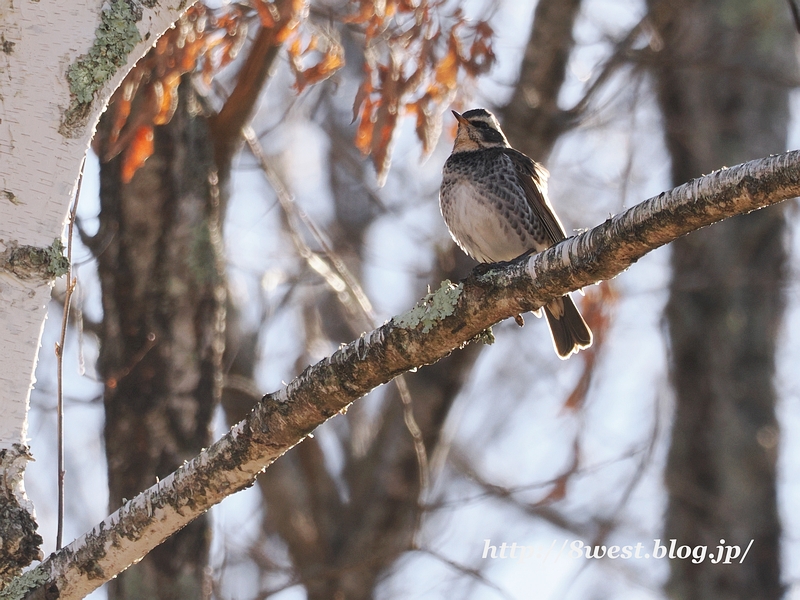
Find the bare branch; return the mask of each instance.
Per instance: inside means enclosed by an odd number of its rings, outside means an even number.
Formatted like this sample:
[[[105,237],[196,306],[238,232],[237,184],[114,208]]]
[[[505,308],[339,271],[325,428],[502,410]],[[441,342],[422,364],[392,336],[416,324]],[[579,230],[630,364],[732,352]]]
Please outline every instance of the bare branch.
[[[248,416],[211,447],[132,500],[85,535],[54,554],[13,584],[31,589],[28,597],[45,588],[63,600],[83,597],[135,561],[226,496],[252,485],[257,475],[326,420],[347,409],[352,402],[405,371],[434,362],[477,337],[498,321],[536,308],[568,292],[617,275],[652,250],[701,227],[800,195],[800,150],[718,171],[652,198],[586,232],[569,239],[540,254],[521,258],[467,278],[456,286],[445,281],[439,290],[425,297],[417,306],[347,345],[305,371],[282,390],[265,396]]]
[[[252,128],[248,126],[242,129],[242,133],[251,151],[258,160],[262,170],[273,189],[283,209],[288,221],[290,235],[298,251],[310,267],[323,277],[344,307],[355,317],[361,316],[359,325],[368,328],[375,328],[378,322],[370,301],[360,284],[334,250],[330,242],[313,220],[298,206],[276,172],[272,169]],[[393,380],[402,402],[404,422],[413,440],[419,468],[420,482],[420,489],[427,489],[429,482],[428,460],[422,434],[413,413],[412,397],[404,378],[401,374]],[[304,242],[299,229],[299,222],[303,223],[323,250],[327,263]]]
[[[277,4],[276,11],[277,22],[273,28],[261,27],[238,75],[236,85],[219,113],[209,119],[215,146],[215,154],[216,164],[220,166],[229,165],[240,138],[241,129],[250,121],[254,109],[260,97],[260,91],[264,86],[278,54],[282,47],[286,33],[298,17],[301,9],[301,4],[287,0]]]
[[[64,464],[63,397],[63,356],[70,311],[71,299],[77,284],[77,277],[73,278],[72,252],[74,227],[86,160],[85,156],[81,164],[79,177],[68,219],[67,236],[67,252],[66,257],[68,265],[66,276],[66,281],[60,337],[55,347],[57,364],[57,484],[58,492],[56,549],[60,549],[62,545],[64,514],[64,488],[65,468]]]
[[[496,591],[504,598],[512,599],[512,597],[502,588],[483,575],[479,569],[467,566],[450,559],[444,555],[431,548],[420,548],[419,551],[435,558],[448,566],[454,570],[462,574],[472,578],[476,581]]]

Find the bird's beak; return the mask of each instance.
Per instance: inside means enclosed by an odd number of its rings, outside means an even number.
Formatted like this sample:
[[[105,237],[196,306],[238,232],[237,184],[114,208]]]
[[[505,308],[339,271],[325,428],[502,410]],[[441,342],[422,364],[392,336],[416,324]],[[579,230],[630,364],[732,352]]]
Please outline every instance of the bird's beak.
[[[459,124],[467,126],[469,124],[468,120],[463,117],[462,115],[457,112],[453,110],[454,111],[451,111],[457,120]]]

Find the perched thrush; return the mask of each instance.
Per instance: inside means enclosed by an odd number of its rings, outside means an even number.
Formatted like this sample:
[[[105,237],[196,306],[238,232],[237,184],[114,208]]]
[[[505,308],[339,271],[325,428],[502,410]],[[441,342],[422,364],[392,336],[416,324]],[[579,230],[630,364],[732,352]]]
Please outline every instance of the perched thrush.
[[[519,151],[511,148],[494,115],[480,107],[461,114],[452,111],[459,123],[453,150],[444,166],[440,197],[441,212],[452,237],[462,250],[481,263],[492,263],[512,260],[531,250],[540,252],[567,238],[564,229],[547,198],[547,170]],[[568,294],[547,304],[544,308],[556,352],[563,359],[592,344],[592,333]]]

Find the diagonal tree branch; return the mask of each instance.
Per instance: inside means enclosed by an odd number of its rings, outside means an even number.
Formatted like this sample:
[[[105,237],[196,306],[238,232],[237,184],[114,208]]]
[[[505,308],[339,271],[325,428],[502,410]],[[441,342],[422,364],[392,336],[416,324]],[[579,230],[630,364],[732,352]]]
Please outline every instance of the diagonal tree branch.
[[[274,5],[273,19],[277,22],[271,27],[262,25],[255,38],[242,67],[238,74],[236,84],[220,111],[209,119],[215,150],[215,161],[219,168],[229,169],[233,157],[241,140],[241,130],[250,120],[277,57],[290,30],[295,27],[304,3],[293,0],[283,0]],[[222,179],[227,179],[227,172]]]
[[[539,255],[523,257],[480,274],[475,273],[457,285],[447,282],[410,310],[347,345],[305,371],[282,390],[265,396],[249,415],[210,448],[132,500],[85,535],[71,543],[10,585],[31,590],[25,597],[43,597],[46,592],[63,599],[83,597],[225,497],[251,485],[260,472],[326,420],[347,409],[352,402],[401,373],[435,361],[475,339],[498,321],[541,306],[554,297],[617,275],[652,250],[701,227],[800,195],[800,150],[717,171],[648,200],[586,232],[565,241]]]

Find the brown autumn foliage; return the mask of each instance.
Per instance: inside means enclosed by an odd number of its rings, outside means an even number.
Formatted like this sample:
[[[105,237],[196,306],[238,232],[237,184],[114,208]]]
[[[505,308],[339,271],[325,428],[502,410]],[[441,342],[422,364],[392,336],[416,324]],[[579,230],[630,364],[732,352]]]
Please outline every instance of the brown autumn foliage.
[[[493,32],[486,21],[469,22],[458,8],[447,15],[443,1],[426,2],[365,0],[345,6],[343,13],[328,15],[364,35],[364,77],[354,101],[353,118],[359,122],[355,143],[364,154],[371,156],[379,181],[384,181],[391,162],[391,143],[400,115],[416,115],[416,130],[425,154],[432,150],[441,132],[442,114],[454,99],[460,84],[490,70],[495,58],[491,46]],[[327,78],[344,65],[344,51],[331,28],[323,30],[312,23],[306,2],[294,0],[290,19],[282,19],[273,2],[254,0],[213,10],[196,3],[131,71],[108,104],[115,123],[107,149],[101,158],[106,161],[122,153],[122,179],[127,183],[153,152],[153,127],[170,122],[177,104],[176,89],[183,75],[196,72],[207,86],[217,72],[236,58],[254,21],[262,28],[276,29],[275,40],[284,44],[298,93]]]
[[[220,11],[210,11],[201,4],[195,4],[174,26],[157,41],[154,47],[130,72],[110,100],[108,109],[113,117],[113,125],[105,153],[100,157],[106,162],[123,152],[122,178],[125,183],[129,182],[135,173],[153,153],[153,126],[169,123],[177,107],[177,91],[182,75],[197,70],[208,83],[216,72],[235,58],[246,37],[247,29],[241,5],[231,5]]]
[[[351,21],[364,25],[367,47],[381,36],[381,50],[365,52],[364,79],[355,99],[353,117],[359,121],[355,145],[365,154],[371,155],[380,182],[384,180],[390,165],[390,144],[399,117],[404,113],[415,114],[417,121],[416,132],[426,154],[432,150],[441,132],[442,112],[454,100],[461,77],[473,79],[489,70],[494,62],[494,55],[491,48],[492,28],[484,21],[469,23],[458,9],[448,17],[443,16],[443,2],[422,2],[416,6],[406,2],[386,3],[386,14],[376,14],[363,9]]]

